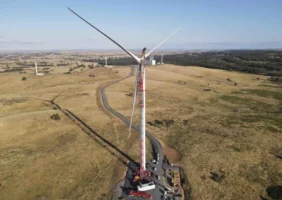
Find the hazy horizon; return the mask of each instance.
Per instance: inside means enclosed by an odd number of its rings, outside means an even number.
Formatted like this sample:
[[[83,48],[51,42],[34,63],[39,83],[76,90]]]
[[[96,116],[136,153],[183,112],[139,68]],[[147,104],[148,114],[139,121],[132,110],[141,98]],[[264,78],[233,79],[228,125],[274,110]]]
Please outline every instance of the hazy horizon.
[[[166,2],[159,0],[153,2],[148,0],[143,1],[144,7],[130,0],[99,2],[95,2],[88,0],[83,0],[79,2],[62,0],[38,1],[33,0],[21,1],[14,1],[2,0],[1,5],[0,22],[1,26],[0,41],[0,51],[23,51],[34,50],[38,51],[87,49],[114,50],[118,48],[103,36],[70,12],[66,7],[68,6],[90,22],[112,37],[126,48],[131,49],[152,48],[178,27],[183,26],[181,30],[161,48],[166,49],[205,50],[240,49],[282,49],[282,14],[281,10],[282,1],[274,0],[267,1],[257,0],[251,0],[247,2],[242,0],[232,1],[215,0],[211,2],[206,0],[200,0],[196,2],[191,2],[183,0],[178,0],[171,2]]]
[[[0,53],[4,54],[7,53],[24,53],[51,52],[55,52],[53,53],[60,52],[101,52],[108,53],[113,52],[127,55],[126,53],[119,49],[94,49],[88,48],[90,49],[18,49],[4,50],[0,49]],[[157,50],[152,54],[157,54],[162,52],[167,53],[178,52],[176,53],[193,52],[198,52],[217,51],[230,51],[235,50],[239,51],[250,50],[250,51],[254,50],[265,50],[282,51],[282,47],[280,48],[229,48],[215,49],[211,48],[201,49],[202,48],[196,49],[183,49],[179,48],[179,49],[174,48],[168,49],[161,49]],[[142,48],[138,49],[128,49],[134,53],[135,53],[140,51],[141,53]]]

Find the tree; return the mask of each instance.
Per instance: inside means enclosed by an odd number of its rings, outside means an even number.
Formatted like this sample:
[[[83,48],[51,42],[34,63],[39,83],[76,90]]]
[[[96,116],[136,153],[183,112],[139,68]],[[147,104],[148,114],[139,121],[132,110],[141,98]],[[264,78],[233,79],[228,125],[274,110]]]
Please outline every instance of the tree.
[[[155,124],[151,122],[147,122],[148,125],[149,123],[149,125],[154,127],[155,130]]]
[[[167,130],[168,131],[171,125],[171,121],[169,120],[164,120]]]
[[[59,115],[60,114],[54,114],[50,116],[50,118],[56,121],[60,120],[61,119]]]
[[[154,120],[156,126],[163,125],[163,122],[156,119],[157,120]]]

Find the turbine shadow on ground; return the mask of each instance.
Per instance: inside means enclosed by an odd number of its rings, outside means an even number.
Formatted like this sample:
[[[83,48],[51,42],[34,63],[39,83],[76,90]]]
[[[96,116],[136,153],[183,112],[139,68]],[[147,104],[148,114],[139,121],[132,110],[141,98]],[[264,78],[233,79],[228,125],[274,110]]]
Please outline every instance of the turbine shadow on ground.
[[[96,138],[94,136],[98,137],[100,139],[105,143],[114,149],[124,157],[130,161],[135,163],[135,161],[129,156],[122,151],[117,147],[107,140],[100,135],[90,127],[83,121],[71,112],[72,111],[67,110],[63,110],[64,114],[66,114],[69,118],[73,120],[73,118],[82,124],[83,126],[77,123],[78,126],[87,134],[97,142],[98,142]],[[112,155],[116,155],[112,150],[108,148],[103,144],[100,141],[99,144],[106,148]],[[124,163],[123,164],[127,166],[127,163],[119,157],[117,158]]]
[[[122,151],[117,147],[109,141],[104,138],[100,135],[77,116],[73,113],[67,109],[63,109],[56,103],[53,101],[57,98],[62,94],[60,93],[51,100],[47,100],[29,97],[27,98],[34,99],[50,103],[51,105],[52,106],[48,106],[52,108],[60,111],[66,116],[73,121],[76,125],[80,127],[81,130],[89,136],[96,142],[103,147],[108,151],[120,161],[127,167],[128,167],[127,160],[133,163],[136,163],[131,157]],[[114,150],[116,151],[118,152],[114,152]],[[120,156],[118,154],[119,152]]]

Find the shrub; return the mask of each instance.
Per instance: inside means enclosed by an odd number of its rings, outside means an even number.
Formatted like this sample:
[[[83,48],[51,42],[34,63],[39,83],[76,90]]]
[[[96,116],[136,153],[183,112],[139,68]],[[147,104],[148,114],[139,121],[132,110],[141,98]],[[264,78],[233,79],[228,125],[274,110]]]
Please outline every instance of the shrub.
[[[56,121],[60,120],[61,119],[59,115],[60,114],[55,113],[57,114],[50,115],[52,116],[50,118]]]
[[[186,125],[188,124],[189,120],[183,120],[183,124]]]
[[[280,81],[279,77],[272,77],[274,76],[270,77],[270,79],[269,80],[273,82],[279,82]]]

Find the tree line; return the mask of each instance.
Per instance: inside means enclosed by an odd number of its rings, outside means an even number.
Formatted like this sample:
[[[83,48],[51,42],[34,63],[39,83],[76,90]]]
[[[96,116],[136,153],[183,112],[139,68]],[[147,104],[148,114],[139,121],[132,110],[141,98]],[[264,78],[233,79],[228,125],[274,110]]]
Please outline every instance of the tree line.
[[[220,51],[198,52],[191,53],[191,52],[176,54],[164,55],[164,63],[168,64],[172,64],[184,66],[199,66],[209,68],[221,69],[235,71],[246,72],[244,73],[262,74],[272,76],[282,76],[282,51],[268,50],[230,50],[226,51]],[[118,66],[125,65],[136,65],[136,61],[130,57],[121,57],[119,58],[108,58],[107,62],[109,66],[110,65],[114,65]],[[96,62],[102,65],[106,64],[104,59],[90,59],[84,61],[91,62]],[[157,63],[161,61],[161,56],[156,55],[155,59]]]
[[[190,53],[171,55],[165,55],[165,63],[170,64],[174,64],[178,65],[189,66],[194,65],[209,68],[221,69],[228,70],[245,72],[246,73],[263,74],[271,76],[282,76],[282,51],[253,50],[235,50],[231,51],[224,51],[210,52],[194,53]]]

